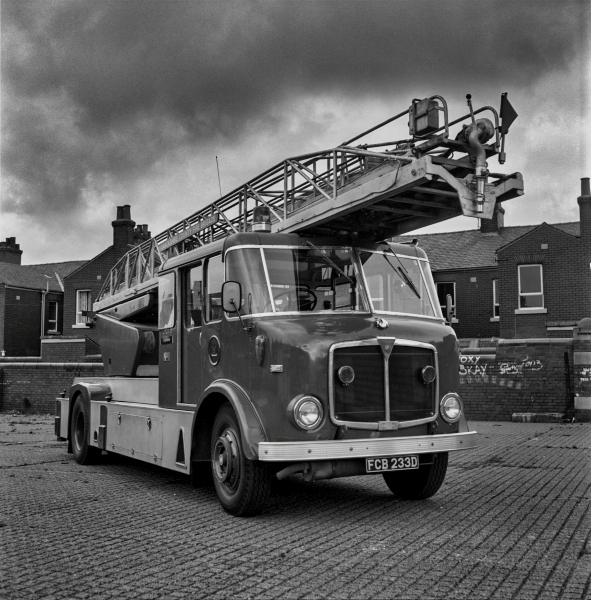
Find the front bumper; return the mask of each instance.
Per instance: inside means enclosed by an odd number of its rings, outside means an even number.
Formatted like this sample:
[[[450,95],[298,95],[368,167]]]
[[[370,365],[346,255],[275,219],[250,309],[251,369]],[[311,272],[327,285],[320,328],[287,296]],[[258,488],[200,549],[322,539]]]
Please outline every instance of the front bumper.
[[[259,442],[259,460],[273,462],[310,461],[388,456],[448,452],[471,449],[476,447],[477,432],[471,431],[461,433],[391,438],[377,438],[346,440],[294,442]]]

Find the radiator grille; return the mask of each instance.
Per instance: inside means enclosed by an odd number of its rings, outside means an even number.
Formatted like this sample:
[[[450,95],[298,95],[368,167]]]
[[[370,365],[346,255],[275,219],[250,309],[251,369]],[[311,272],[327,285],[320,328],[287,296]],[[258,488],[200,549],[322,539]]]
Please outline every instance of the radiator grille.
[[[428,418],[433,414],[433,398],[434,388],[433,384],[426,386],[423,382],[421,374],[422,369],[428,365],[435,366],[433,352],[425,348],[401,346],[394,346],[389,359],[390,419],[396,421],[404,421]]]
[[[334,348],[332,362],[333,392],[331,400],[333,404],[333,415],[337,421],[364,424],[386,421],[411,422],[432,418],[434,414],[436,383],[425,385],[422,378],[421,371],[427,364],[437,368],[435,354],[432,349],[415,345],[394,345],[386,362],[380,346],[377,344],[347,345]],[[338,377],[339,368],[348,365],[355,370],[355,379],[349,386],[343,386]],[[388,368],[389,415],[387,411],[388,400],[385,390],[385,368]]]
[[[372,422],[385,421],[384,366],[383,355],[378,345],[375,346],[354,346],[337,349],[334,354],[335,400],[335,417],[343,421]],[[345,387],[340,382],[337,375],[339,368],[346,365],[353,367],[355,374],[355,379],[351,385]]]

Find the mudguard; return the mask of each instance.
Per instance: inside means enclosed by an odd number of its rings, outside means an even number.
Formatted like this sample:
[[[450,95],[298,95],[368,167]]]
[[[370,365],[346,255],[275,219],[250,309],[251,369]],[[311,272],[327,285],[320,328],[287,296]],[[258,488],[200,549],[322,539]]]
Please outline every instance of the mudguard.
[[[111,389],[109,385],[104,382],[94,382],[80,382],[76,383],[70,387],[69,396],[68,421],[68,440],[70,440],[70,428],[69,424],[71,419],[71,414],[73,409],[74,399],[79,393],[82,397],[90,412],[90,400],[107,400],[107,396],[111,394]]]
[[[258,460],[258,443],[268,441],[264,428],[254,406],[250,400],[246,392],[239,386],[230,380],[221,379],[215,381],[202,392],[199,404],[200,406],[204,399],[213,394],[219,394],[227,398],[233,408],[238,419],[241,431],[244,453],[247,459],[252,460]]]

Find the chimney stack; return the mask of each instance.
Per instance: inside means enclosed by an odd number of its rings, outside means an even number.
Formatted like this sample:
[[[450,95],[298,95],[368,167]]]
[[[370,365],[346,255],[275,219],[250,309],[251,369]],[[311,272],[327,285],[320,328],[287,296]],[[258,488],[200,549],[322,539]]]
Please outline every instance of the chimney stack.
[[[113,230],[113,245],[118,252],[123,253],[127,252],[134,243],[134,229],[136,224],[131,218],[130,205],[117,206],[117,219],[112,222]]]
[[[17,265],[21,265],[21,259],[23,251],[20,248],[19,244],[16,244],[15,237],[6,238],[6,242],[0,242],[0,262],[4,263],[8,263]]]
[[[151,233],[148,229],[148,224],[141,224],[136,227],[134,231],[134,244],[140,244],[147,240],[151,238]]]
[[[480,229],[481,233],[498,233],[504,226],[504,217],[505,211],[500,204],[496,203],[492,219],[480,219]]]

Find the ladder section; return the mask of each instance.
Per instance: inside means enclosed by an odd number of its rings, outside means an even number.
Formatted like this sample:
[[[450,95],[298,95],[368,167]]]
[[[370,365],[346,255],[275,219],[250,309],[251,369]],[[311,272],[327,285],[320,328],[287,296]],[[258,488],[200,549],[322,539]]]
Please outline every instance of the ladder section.
[[[491,219],[495,204],[523,194],[523,180],[519,173],[508,175],[488,172],[486,160],[498,153],[504,163],[504,138],[509,126],[490,105],[474,111],[468,98],[470,112],[450,123],[445,100],[438,95],[422,100],[414,100],[409,108],[335,148],[288,158],[142,244],[130,250],[111,271],[97,299],[94,310],[101,310],[127,300],[131,296],[145,294],[156,285],[158,270],[169,258],[222,239],[233,233],[251,231],[254,207],[268,207],[273,232],[300,233],[312,236],[341,236],[346,244],[353,240],[378,241],[460,215]],[[411,137],[406,139],[353,146],[354,142],[406,115],[409,119]],[[450,139],[450,127],[463,124],[455,139]],[[474,117],[486,111],[492,119]]]

